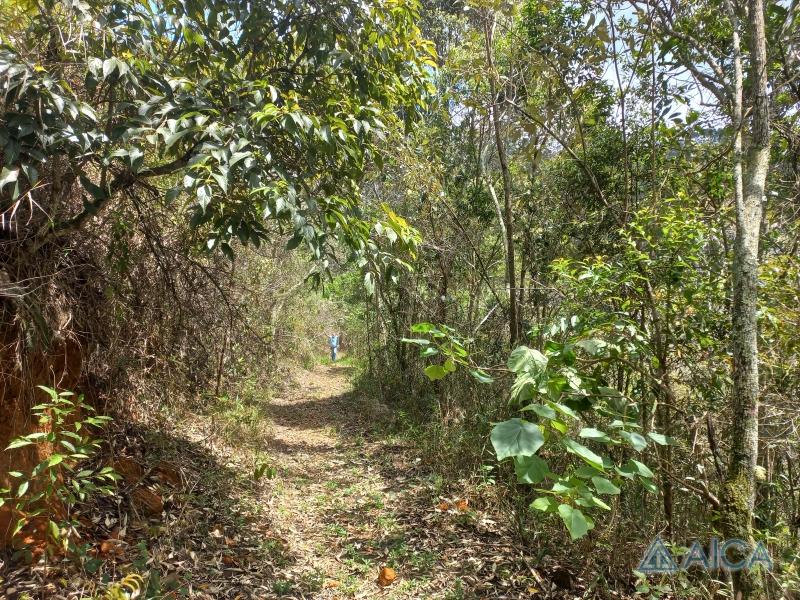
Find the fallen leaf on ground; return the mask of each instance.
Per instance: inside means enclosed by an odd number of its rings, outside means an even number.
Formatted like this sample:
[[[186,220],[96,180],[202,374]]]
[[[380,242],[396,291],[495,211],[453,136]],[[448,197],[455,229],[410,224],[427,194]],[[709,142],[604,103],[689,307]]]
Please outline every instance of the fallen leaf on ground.
[[[113,469],[130,485],[137,483],[144,476],[144,469],[137,461],[132,458],[124,456],[119,456],[112,464]]]
[[[111,538],[100,543],[100,554],[106,556],[120,556],[124,554],[124,543],[117,539]]]
[[[397,575],[394,569],[390,567],[383,567],[380,571],[378,579],[378,583],[381,587],[385,587],[389,585],[397,579]]]
[[[141,509],[150,516],[160,516],[164,508],[164,504],[162,498],[157,494],[146,488],[136,488],[131,495],[131,500]]]
[[[173,487],[181,487],[182,481],[180,471],[172,465],[161,460],[153,469],[155,477],[164,483],[171,485]]]

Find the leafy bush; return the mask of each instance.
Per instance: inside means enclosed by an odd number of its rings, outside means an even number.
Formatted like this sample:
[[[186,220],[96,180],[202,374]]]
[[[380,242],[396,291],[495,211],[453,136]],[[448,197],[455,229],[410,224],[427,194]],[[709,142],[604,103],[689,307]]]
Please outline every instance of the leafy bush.
[[[92,407],[85,403],[83,397],[68,391],[59,392],[51,388],[38,386],[51,397],[48,402],[34,406],[32,412],[41,427],[49,431],[38,431],[14,439],[5,450],[10,450],[35,445],[47,456],[28,473],[13,471],[8,473],[16,482],[12,489],[0,489],[0,506],[10,503],[17,518],[11,537],[18,536],[25,526],[34,520],[46,516],[48,540],[68,551],[80,523],[70,517],[73,506],[95,494],[111,494],[118,476],[111,467],[91,468],[85,466],[96,454],[101,441],[92,435],[92,430],[104,427],[111,421],[110,417],[97,415]],[[67,518],[57,518],[61,506]]]
[[[549,327],[543,351],[520,345],[508,357],[507,368],[516,377],[511,387],[511,402],[530,419],[512,418],[495,425],[490,436],[498,460],[512,458],[518,483],[538,486],[547,480],[554,482],[550,488],[536,488],[543,494],[530,505],[532,509],[559,515],[573,539],[578,539],[594,528],[594,520],[583,511],[612,508],[599,496],[617,496],[624,480],[637,481],[646,491],[655,492],[654,474],[646,464],[629,456],[626,451],[616,452],[614,448],[628,446],[638,455],[651,444],[666,445],[671,441],[661,433],[641,432],[639,404],[607,384],[599,367],[636,354],[638,349],[637,330],[624,326],[609,340],[594,337],[585,330],[577,316]],[[465,365],[474,379],[486,383],[493,381],[484,370],[473,366],[467,350],[468,343],[455,337],[451,328],[423,323],[412,327],[413,332],[427,334],[431,338],[409,339],[405,341],[422,347],[421,357],[446,357],[444,363],[428,365],[424,371],[431,380],[439,380]],[[552,456],[573,457],[562,473],[554,473],[539,452],[543,448]]]

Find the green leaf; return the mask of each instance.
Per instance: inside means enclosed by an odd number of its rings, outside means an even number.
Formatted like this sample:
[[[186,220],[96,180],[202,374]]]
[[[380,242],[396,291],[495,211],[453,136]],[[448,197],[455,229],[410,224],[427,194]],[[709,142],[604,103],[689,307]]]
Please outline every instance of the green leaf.
[[[602,477],[597,476],[593,476],[591,480],[597,491],[600,494],[616,495],[620,493],[620,489],[609,480]]]
[[[423,371],[430,380],[438,380],[444,378],[448,373],[445,367],[441,365],[428,365]]]
[[[223,172],[212,172],[211,174],[219,186],[222,191],[227,194],[228,190],[228,186],[227,169]]]
[[[55,466],[59,464],[64,460],[65,456],[60,454],[52,454],[47,460],[47,467],[51,467]]]
[[[513,418],[494,426],[491,435],[491,441],[494,447],[498,460],[502,460],[508,457],[517,456],[533,456],[545,442],[541,430],[537,425],[518,418]]]
[[[650,478],[644,477],[640,477],[639,481],[646,490],[651,493],[658,493],[658,488],[655,484]]]
[[[582,537],[588,533],[588,531],[594,527],[594,523],[589,519],[578,509],[566,504],[562,504],[558,506],[558,512],[567,528],[573,541]]]
[[[641,434],[634,432],[630,432],[622,430],[618,432],[620,436],[624,439],[638,452],[640,452],[648,446],[647,440]]]
[[[532,404],[522,408],[521,411],[531,411],[535,413],[539,416],[543,418],[553,420],[557,418],[556,412],[552,407],[544,405],[538,404]]]
[[[651,432],[647,434],[649,438],[658,444],[664,446],[672,444],[675,441],[671,438],[662,434]]]
[[[196,195],[198,200],[198,204],[204,212],[207,208],[213,198],[213,191],[209,185],[201,185],[196,190]]]
[[[592,338],[577,341],[574,345],[580,348],[585,351],[592,356],[597,356],[605,348],[606,344],[603,340]]]
[[[544,480],[550,473],[547,463],[539,457],[535,456],[515,456],[514,459],[516,476],[519,483],[533,484],[537,484]]]
[[[605,433],[601,431],[594,428],[584,428],[578,433],[579,437],[593,440],[605,443],[611,443],[612,439]]]
[[[36,387],[45,392],[50,396],[52,400],[56,400],[59,396],[58,392],[54,389],[43,385],[37,385]],[[38,406],[46,407],[46,405],[40,405]]]
[[[531,503],[530,507],[533,509],[545,512],[551,512],[556,509],[557,501],[552,497],[548,496],[544,496],[538,498]]]
[[[18,534],[24,526],[26,523],[26,518],[24,517],[19,519],[18,520],[14,528],[11,535],[12,538]]]
[[[23,438],[17,438],[10,443],[5,449],[6,450],[27,446],[33,444],[33,442]]]
[[[18,489],[17,494],[17,498],[21,497],[25,494],[29,487],[30,482],[26,480],[21,483]]]
[[[364,286],[367,293],[370,297],[374,293],[375,287],[374,274],[368,271],[364,276]]]
[[[571,408],[563,404],[556,402],[548,401],[548,405],[556,410],[561,413],[574,419],[579,419],[578,414]]]
[[[8,167],[4,167],[0,173],[0,192],[2,192],[3,188],[10,183],[14,183],[18,180],[19,168],[15,168],[9,169]]]
[[[290,238],[286,245],[286,250],[292,250],[298,247],[304,239],[302,235],[297,234]],[[366,284],[366,279],[365,282]]]
[[[105,189],[94,183],[87,177],[83,174],[79,174],[79,178],[84,189],[92,196],[95,201],[101,201],[106,199],[108,195]]]
[[[50,535],[54,541],[58,542],[61,536],[60,530],[57,524],[53,520],[48,520],[48,530]]]
[[[621,398],[622,394],[617,390],[609,387],[599,386],[598,391],[603,397],[610,398]]]
[[[538,382],[536,376],[528,372],[521,372],[516,377],[511,390],[511,398],[521,402],[525,402],[532,399],[537,390]]]
[[[419,345],[420,346],[426,346],[430,345],[430,341],[426,339],[416,338],[402,338],[401,340],[403,343]]]
[[[598,475],[601,473],[595,468],[587,465],[583,465],[575,470],[574,475],[577,477],[585,479],[589,479],[594,476]]]
[[[564,437],[562,439],[562,443],[568,451],[576,455],[593,467],[601,471],[603,470],[603,461],[601,457],[586,447],[570,438]]]
[[[104,60],[102,67],[102,75],[105,80],[110,75],[116,71],[120,71],[120,74],[122,74],[122,70],[120,65],[121,61],[114,57],[109,58]]]
[[[533,373],[541,373],[546,367],[549,359],[539,351],[524,346],[520,346],[511,352],[507,362],[508,368],[515,373],[526,371]]]
[[[469,374],[480,383],[489,384],[494,382],[494,380],[489,374],[484,371],[480,369],[470,369]]]
[[[179,141],[184,137],[190,133],[194,132],[196,130],[193,128],[187,128],[175,132],[168,136],[165,141],[164,152],[168,151]]]
[[[654,476],[653,472],[644,464],[636,460],[630,459],[626,465],[629,471],[636,473],[642,477],[649,478],[653,478]]]

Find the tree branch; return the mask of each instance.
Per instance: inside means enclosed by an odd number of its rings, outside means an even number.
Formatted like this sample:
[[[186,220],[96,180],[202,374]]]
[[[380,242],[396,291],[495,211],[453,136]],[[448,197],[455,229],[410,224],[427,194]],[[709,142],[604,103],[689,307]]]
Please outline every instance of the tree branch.
[[[172,174],[187,165],[199,143],[198,141],[184,155],[170,162],[150,168],[143,169],[137,173],[127,170],[120,173],[107,186],[106,195],[87,204],[81,212],[71,218],[56,225],[34,244],[33,251],[39,248],[50,239],[54,237],[60,237],[81,228],[90,218],[98,213],[117,193],[122,192],[149,178]]]

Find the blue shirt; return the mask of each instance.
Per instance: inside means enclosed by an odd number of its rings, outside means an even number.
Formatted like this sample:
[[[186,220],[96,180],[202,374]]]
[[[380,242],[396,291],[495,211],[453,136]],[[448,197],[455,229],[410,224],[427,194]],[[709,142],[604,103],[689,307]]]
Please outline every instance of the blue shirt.
[[[329,344],[331,348],[335,348],[338,347],[339,338],[335,335],[331,336],[329,336]]]

